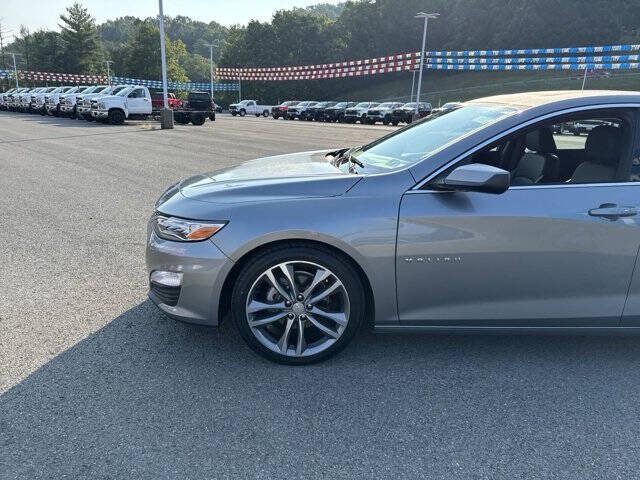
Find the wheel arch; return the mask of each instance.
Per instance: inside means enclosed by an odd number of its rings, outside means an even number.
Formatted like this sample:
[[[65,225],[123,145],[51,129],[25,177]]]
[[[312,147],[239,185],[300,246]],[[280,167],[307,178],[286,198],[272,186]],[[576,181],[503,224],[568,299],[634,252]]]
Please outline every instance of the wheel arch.
[[[243,253],[241,257],[236,261],[231,269],[226,276],[221,289],[218,306],[218,321],[221,323],[229,311],[232,289],[234,283],[245,265],[258,255],[267,250],[278,247],[309,247],[322,249],[343,258],[346,262],[350,264],[360,279],[362,283],[365,295],[365,303],[366,307],[365,316],[365,323],[372,327],[374,322],[375,314],[375,299],[370,281],[364,270],[354,257],[336,246],[326,242],[304,238],[291,238],[269,241],[259,245]]]

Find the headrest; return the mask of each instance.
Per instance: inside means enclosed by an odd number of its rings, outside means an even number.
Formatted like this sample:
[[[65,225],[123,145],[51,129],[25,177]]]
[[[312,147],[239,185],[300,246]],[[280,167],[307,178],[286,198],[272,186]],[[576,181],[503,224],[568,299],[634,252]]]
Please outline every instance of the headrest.
[[[585,148],[586,154],[590,161],[605,165],[615,165],[619,162],[622,145],[622,129],[611,126],[602,125],[594,128],[589,134],[587,138]]]
[[[543,127],[526,134],[525,143],[526,148],[532,151],[543,154],[556,153],[557,149],[551,128]]]

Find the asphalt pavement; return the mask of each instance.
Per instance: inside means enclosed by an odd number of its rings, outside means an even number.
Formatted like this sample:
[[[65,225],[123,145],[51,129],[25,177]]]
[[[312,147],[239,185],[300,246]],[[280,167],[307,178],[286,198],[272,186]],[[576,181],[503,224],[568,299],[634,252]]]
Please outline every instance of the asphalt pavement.
[[[222,116],[214,123],[160,131],[155,123],[135,122],[119,128],[70,120],[0,112],[0,479],[343,479],[631,479],[640,472],[640,339],[636,337],[388,335],[365,333],[337,357],[322,364],[300,368],[272,364],[252,354],[227,322],[217,329],[179,324],[162,316],[147,299],[144,253],[146,223],[158,195],[177,179],[265,155],[361,144],[387,133],[392,128],[317,124]]]

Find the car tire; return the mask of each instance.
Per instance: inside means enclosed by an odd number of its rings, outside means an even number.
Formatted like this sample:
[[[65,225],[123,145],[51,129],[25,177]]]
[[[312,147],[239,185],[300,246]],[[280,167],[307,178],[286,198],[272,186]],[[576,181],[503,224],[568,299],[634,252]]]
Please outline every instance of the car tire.
[[[231,315],[240,335],[254,352],[274,362],[293,365],[309,364],[324,360],[338,353],[353,339],[363,322],[365,313],[365,297],[362,281],[349,260],[325,248],[297,245],[273,247],[262,252],[247,262],[238,275],[231,296]],[[323,274],[328,272],[326,280],[319,281],[303,301],[289,302],[289,307],[285,307],[284,299],[268,278],[268,271],[280,286],[279,290],[288,294],[284,286],[286,278],[283,273],[291,268],[299,290],[306,289]],[[312,298],[320,298],[325,290],[332,290],[326,297],[317,300],[321,307],[312,304],[310,310],[304,303]],[[280,319],[260,325],[250,324],[251,319],[260,321],[274,316]],[[263,302],[279,305],[277,309],[264,309]],[[252,301],[256,301],[256,309],[252,313],[248,307]],[[300,342],[299,329],[302,328],[304,341]],[[332,311],[335,319],[323,315]]]
[[[265,110],[266,111],[263,111],[262,115],[265,119],[266,118],[269,116],[269,112]]]
[[[205,115],[201,113],[195,113],[197,114],[192,114],[191,119],[191,123],[195,126],[201,126],[205,123],[206,119]]]
[[[237,114],[235,111],[232,111],[231,113],[234,118]]]
[[[120,125],[124,124],[125,118],[125,117],[122,111],[118,110],[111,110],[108,115],[108,119],[110,124],[113,125]]]
[[[246,110],[242,109],[239,112],[240,117],[245,117],[246,115]]]

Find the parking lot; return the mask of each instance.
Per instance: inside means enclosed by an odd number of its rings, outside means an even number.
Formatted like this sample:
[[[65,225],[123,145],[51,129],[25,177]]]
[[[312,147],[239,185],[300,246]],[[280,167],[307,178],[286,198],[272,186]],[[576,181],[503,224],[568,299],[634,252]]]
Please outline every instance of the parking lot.
[[[635,337],[362,335],[338,357],[316,366],[298,368],[275,365],[252,354],[227,322],[219,330],[176,323],[163,317],[146,298],[147,280],[144,265],[146,222],[160,193],[179,178],[235,164],[251,158],[300,151],[361,144],[393,131],[393,127],[310,123],[224,115],[202,127],[186,126],[163,132],[156,123],[133,122],[117,127],[60,118],[0,112],[0,445],[0,479],[47,478],[405,478],[635,478],[640,466],[638,399],[640,395],[640,339]]]

